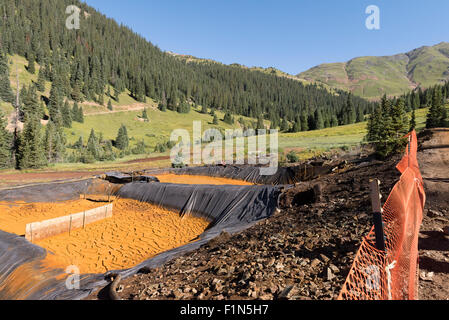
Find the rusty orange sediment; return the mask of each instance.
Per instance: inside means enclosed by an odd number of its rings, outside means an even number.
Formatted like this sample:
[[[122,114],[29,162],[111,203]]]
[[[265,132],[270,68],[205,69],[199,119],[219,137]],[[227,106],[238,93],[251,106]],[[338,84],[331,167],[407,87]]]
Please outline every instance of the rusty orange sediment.
[[[200,184],[223,185],[254,185],[254,183],[247,182],[242,180],[237,180],[226,178],[205,176],[195,175],[185,175],[167,174],[155,175],[160,181],[162,183],[187,184]]]
[[[86,200],[71,200],[71,201],[44,203],[35,203],[13,202],[15,203],[0,202],[0,230],[19,235],[24,235],[26,224],[51,219],[92,209],[102,206],[103,204]]]
[[[182,217],[176,212],[164,209],[147,203],[125,199],[114,200],[113,216],[86,226],[84,229],[79,229],[37,241],[36,244],[46,249],[48,253],[46,259],[42,262],[45,267],[62,269],[66,270],[67,266],[76,266],[81,273],[102,273],[112,270],[130,268],[164,251],[178,247],[193,241],[207,228],[210,222],[202,218],[187,216]],[[25,234],[25,227],[27,223],[40,221],[79,212],[98,207],[104,204],[83,200],[75,200],[58,203],[8,204],[0,204],[0,229],[12,233],[20,235]]]

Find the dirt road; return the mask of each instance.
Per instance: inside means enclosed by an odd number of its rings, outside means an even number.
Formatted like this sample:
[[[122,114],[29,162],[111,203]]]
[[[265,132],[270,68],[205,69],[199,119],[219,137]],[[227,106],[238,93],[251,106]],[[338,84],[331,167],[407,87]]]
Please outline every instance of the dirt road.
[[[104,173],[104,169],[103,171],[83,171],[61,172],[47,172],[25,173],[18,172],[12,173],[0,173],[0,188],[4,188],[16,186],[23,185],[38,183],[51,182],[70,179],[81,179],[85,178],[90,177]]]
[[[449,300],[449,236],[444,234],[444,228],[449,226],[449,129],[435,129],[430,133],[425,135],[424,141],[418,154],[418,159],[425,185],[425,189],[427,198],[423,223],[420,234],[419,246],[420,252],[420,279],[419,298],[425,300]]]
[[[102,174],[108,171],[120,170],[127,171],[134,171],[151,168],[155,165],[153,164],[159,165],[159,161],[169,160],[170,156],[160,156],[158,157],[146,158],[127,161],[128,162],[118,162],[97,169],[72,171],[62,171],[22,172],[20,171],[0,172],[0,188],[5,188],[30,184],[39,183],[58,181],[72,179],[82,179]]]

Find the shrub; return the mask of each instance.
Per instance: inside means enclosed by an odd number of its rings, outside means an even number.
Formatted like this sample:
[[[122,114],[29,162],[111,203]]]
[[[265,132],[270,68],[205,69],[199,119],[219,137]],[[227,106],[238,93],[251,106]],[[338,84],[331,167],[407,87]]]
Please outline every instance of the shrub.
[[[295,151],[291,151],[286,155],[288,156],[286,156],[289,163],[296,163],[300,161],[299,157],[298,156]]]

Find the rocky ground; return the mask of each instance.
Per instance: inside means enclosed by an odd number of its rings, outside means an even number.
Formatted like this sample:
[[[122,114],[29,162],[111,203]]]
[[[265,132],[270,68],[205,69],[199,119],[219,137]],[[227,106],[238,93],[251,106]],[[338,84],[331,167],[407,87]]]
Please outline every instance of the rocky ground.
[[[197,250],[170,262],[158,269],[146,270],[121,282],[118,291],[119,298],[135,300],[198,299],[202,300],[245,299],[336,299],[349,271],[361,242],[372,226],[369,192],[369,179],[379,178],[384,201],[401,174],[395,168],[400,156],[384,162],[372,161],[349,166],[340,171],[306,183],[299,184],[285,193],[281,200],[281,210],[271,218],[235,235],[223,234]],[[447,194],[434,191],[442,188],[438,184],[427,187],[428,199],[420,241],[420,260],[421,268],[420,299],[447,299],[448,267],[448,237],[443,234],[443,229],[447,224]],[[421,151],[419,160],[423,162],[423,176],[427,179],[435,179],[434,164],[435,158],[426,159],[425,151]],[[102,290],[93,294],[89,299],[107,298],[107,290]]]
[[[425,188],[427,197],[425,215],[421,229],[419,243],[420,255],[419,259],[420,269],[419,298],[425,300],[449,300],[449,197],[449,129],[436,129],[431,133],[422,136],[422,143],[421,150],[418,155],[418,159],[424,180]]]

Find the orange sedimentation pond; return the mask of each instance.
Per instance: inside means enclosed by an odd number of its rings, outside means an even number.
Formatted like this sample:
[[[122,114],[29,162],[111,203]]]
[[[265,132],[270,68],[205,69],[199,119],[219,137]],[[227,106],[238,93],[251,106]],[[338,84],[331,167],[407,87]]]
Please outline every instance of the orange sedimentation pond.
[[[160,180],[161,183],[188,184],[200,184],[223,185],[255,185],[252,183],[244,181],[225,178],[217,177],[204,176],[192,175],[187,175],[165,174],[155,176]]]
[[[45,262],[56,268],[66,268],[73,265],[78,267],[81,273],[101,273],[111,270],[130,268],[164,251],[172,249],[188,243],[194,240],[206,229],[209,224],[205,219],[188,216],[181,217],[178,213],[160,208],[150,204],[126,199],[121,199],[114,202],[113,217],[88,225],[83,229],[73,230],[70,234],[66,233],[38,241],[35,243],[51,252]],[[23,235],[25,228],[25,220],[31,222],[54,218],[54,212],[42,213],[46,209],[53,208],[53,204],[24,204],[13,207],[13,212],[21,211],[21,215],[15,214],[15,219],[11,217],[5,218],[4,207],[0,205],[0,229],[10,232]],[[75,203],[84,204],[88,200],[78,200],[65,202],[71,208],[60,212],[59,216],[84,211],[78,206],[73,207]],[[35,208],[41,206],[41,210],[34,209],[28,214],[27,208]],[[100,207],[102,203],[93,203],[95,207]],[[40,212],[37,220],[35,213]],[[19,227],[23,225],[23,230]]]

